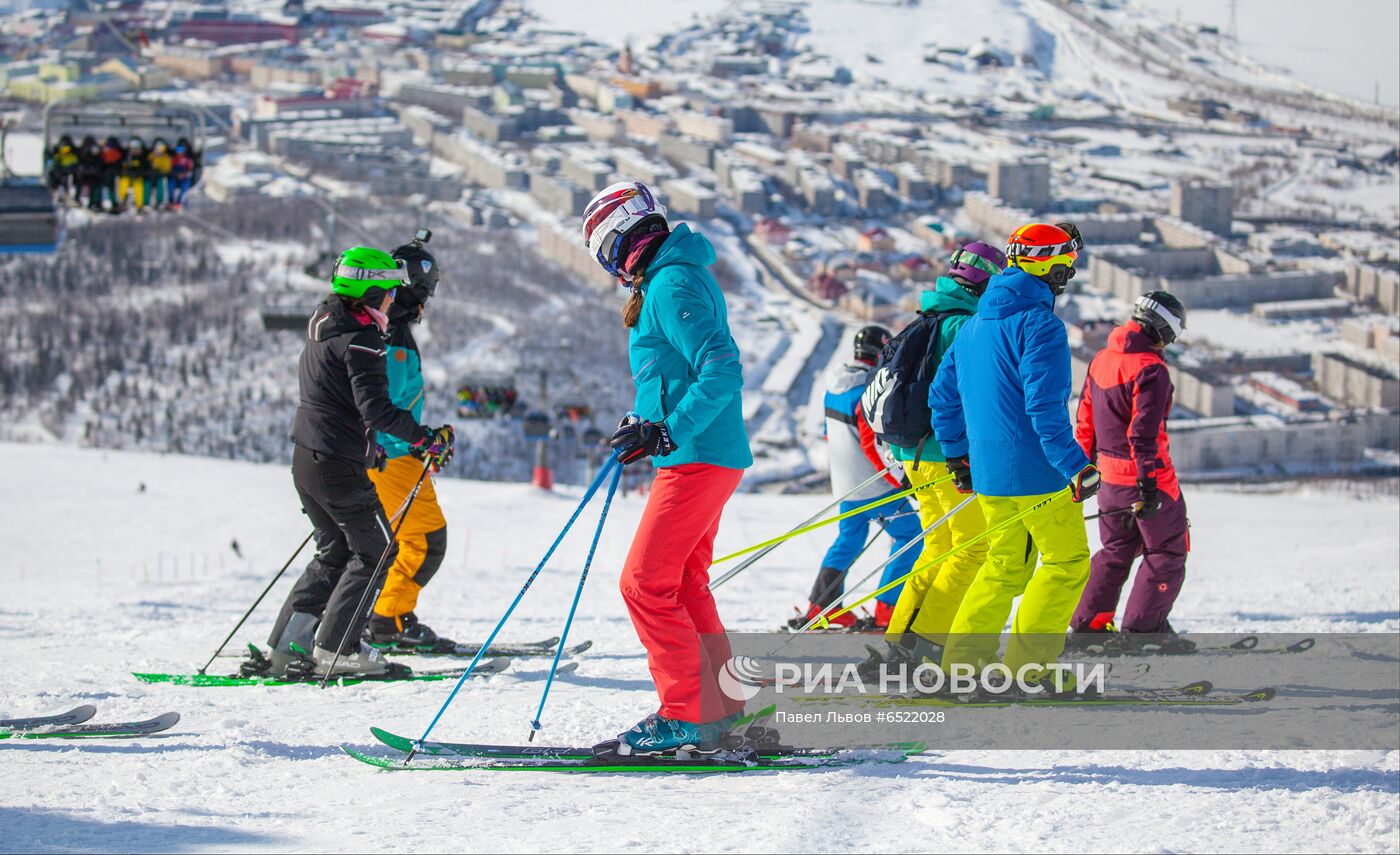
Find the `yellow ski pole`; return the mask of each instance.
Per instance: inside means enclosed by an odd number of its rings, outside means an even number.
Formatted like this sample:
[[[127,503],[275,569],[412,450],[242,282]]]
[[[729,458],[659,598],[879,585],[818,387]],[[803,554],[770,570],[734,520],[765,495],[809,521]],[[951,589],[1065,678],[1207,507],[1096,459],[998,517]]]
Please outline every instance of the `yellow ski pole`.
[[[857,515],[906,497],[936,484],[951,480],[952,473],[916,487],[910,488],[873,501],[850,511],[807,525],[791,530],[784,534],[729,554],[713,560],[711,565],[720,563],[760,550],[776,545],[798,536]],[[739,567],[711,583],[712,590],[733,576]]]
[[[866,488],[882,479],[889,471],[891,467],[887,466],[844,495],[838,498],[796,526],[791,531],[819,520],[828,512],[837,507],[850,496]],[[775,549],[781,543],[774,543],[752,555],[738,566],[725,573],[722,577],[712,582],[709,587],[712,591],[724,582],[740,573]],[[734,556],[726,556],[722,561]]]
[[[850,590],[856,590],[870,578],[883,569],[912,547],[923,543],[925,537],[950,519],[978,498],[974,494],[970,494],[941,517],[922,530],[918,538],[912,540],[872,570],[854,585],[850,586]],[[805,632],[815,627],[821,618],[820,614],[811,619],[808,623],[795,632],[799,633]],[[913,570],[910,575],[918,574],[921,570]],[[877,596],[883,591],[878,591],[871,596]],[[927,568],[932,565],[923,565]]]
[[[924,572],[951,556],[984,539],[1028,515],[1047,506],[1054,500],[1070,489],[1066,488],[1044,498],[1040,501],[951,549],[934,559],[881,587],[851,605],[827,614],[816,616],[815,628],[824,629],[829,626],[830,620],[850,612],[872,599],[898,586],[914,576]]]

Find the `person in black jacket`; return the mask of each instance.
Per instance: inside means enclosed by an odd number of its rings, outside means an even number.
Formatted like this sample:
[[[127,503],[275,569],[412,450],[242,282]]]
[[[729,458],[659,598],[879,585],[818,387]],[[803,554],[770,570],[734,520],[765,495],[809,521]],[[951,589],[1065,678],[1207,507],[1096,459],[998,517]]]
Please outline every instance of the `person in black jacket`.
[[[392,302],[396,288],[406,282],[405,269],[385,251],[356,246],[338,257],[332,276],[332,291],[309,320],[307,340],[299,365],[300,402],[293,421],[293,479],[304,510],[315,528],[316,554],[289,595],[271,633],[272,658],[252,665],[262,673],[326,674],[335,659],[334,673],[384,677],[390,672],[378,651],[360,641],[369,612],[356,607],[375,601],[365,594],[382,562],[392,561],[396,554],[391,524],[365,471],[377,458],[376,432],[381,431],[409,443],[425,464],[438,468],[451,457],[454,438],[450,425],[431,430],[391,402],[385,363],[386,307]]]
[[[81,204],[85,199],[88,209],[99,212],[102,208],[102,191],[101,174],[103,169],[102,156],[102,146],[91,134],[83,139],[79,149],[79,157],[77,173],[78,194],[76,199]]]

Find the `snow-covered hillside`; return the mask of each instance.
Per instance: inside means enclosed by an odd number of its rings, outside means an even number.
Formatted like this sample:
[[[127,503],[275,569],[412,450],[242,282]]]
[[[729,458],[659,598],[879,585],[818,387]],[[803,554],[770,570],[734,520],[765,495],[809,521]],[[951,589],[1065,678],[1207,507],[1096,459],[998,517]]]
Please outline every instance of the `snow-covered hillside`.
[[[406,733],[420,731],[449,691],[444,684],[201,690],[137,684],[131,670],[194,670],[306,532],[284,467],[140,453],[0,445],[12,487],[0,502],[10,552],[0,571],[6,594],[0,617],[6,665],[0,671],[0,715],[34,714],[91,701],[111,719],[177,709],[185,718],[164,738],[75,744],[1,743],[0,822],[6,848],[22,851],[149,850],[696,851],[1395,851],[1399,846],[1400,755],[1393,752],[957,752],[921,756],[894,767],[689,778],[466,774],[402,775],[374,772],[340,755],[337,743],[368,744],[371,723]],[[1190,493],[1195,552],[1174,620],[1185,631],[1397,631],[1400,627],[1399,531],[1394,497],[1362,499],[1326,491],[1257,495],[1196,489]],[[525,486],[444,480],[438,486],[450,525],[448,560],[423,598],[419,613],[439,630],[462,639],[483,639],[578,497],[545,495]],[[611,736],[655,707],[644,658],[616,591],[617,573],[643,500],[631,495],[616,502],[571,638],[596,642],[576,673],[556,684],[543,719],[548,742],[587,742]],[[543,684],[546,660],[517,660],[509,673],[466,687],[435,733],[444,738],[523,741]],[[784,548],[719,592],[720,612],[734,629],[769,630],[803,597],[827,540],[814,534]],[[586,544],[580,533],[566,542],[555,567],[542,575],[502,639],[522,641],[559,634]],[[716,547],[723,552],[778,532],[818,509],[821,497],[741,496],[729,510]],[[238,640],[261,642],[289,582],[284,580]]]

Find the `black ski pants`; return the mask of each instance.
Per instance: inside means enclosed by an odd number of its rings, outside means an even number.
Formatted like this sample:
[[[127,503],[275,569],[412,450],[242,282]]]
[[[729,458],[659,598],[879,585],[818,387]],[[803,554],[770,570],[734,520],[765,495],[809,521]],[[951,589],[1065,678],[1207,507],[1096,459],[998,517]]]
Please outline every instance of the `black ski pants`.
[[[315,644],[332,651],[347,637],[342,654],[356,651],[370,609],[356,610],[387,548],[386,564],[393,562],[397,550],[387,516],[363,465],[334,458],[297,446],[293,455],[292,475],[301,503],[314,528],[317,551],[286,600],[268,642],[275,647],[294,611],[320,617]]]

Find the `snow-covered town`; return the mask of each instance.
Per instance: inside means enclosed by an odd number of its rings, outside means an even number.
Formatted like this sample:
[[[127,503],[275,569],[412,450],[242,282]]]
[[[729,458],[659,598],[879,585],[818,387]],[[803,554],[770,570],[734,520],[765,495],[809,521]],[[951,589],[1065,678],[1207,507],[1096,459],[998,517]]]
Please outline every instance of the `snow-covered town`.
[[[955,520],[975,482],[990,524],[989,497],[1047,495],[1044,489],[987,491],[968,345],[925,355],[918,450],[905,455],[873,399],[897,345],[926,318],[944,285],[976,305],[991,281],[1024,275],[1049,284],[1072,389],[1058,439],[1091,464],[1065,470],[1030,398],[1042,368],[1022,353],[1020,389],[984,393],[999,408],[1022,395],[1040,442],[1015,446],[1012,480],[1029,477],[1026,448],[1085,506],[1095,569],[1069,627],[1132,637],[1132,608],[1089,606],[1113,549],[1112,515],[1134,510],[1131,550],[1114,592],[1151,573],[1167,610],[1144,632],[1301,654],[1329,633],[1400,635],[1400,24],[1390,0],[1345,0],[1361,36],[1344,48],[1329,25],[1285,68],[1276,20],[1322,14],[1314,5],[1253,0],[0,0],[0,448],[21,475],[0,516],[20,524],[0,577],[18,593],[0,610],[0,637],[38,667],[0,669],[0,753],[25,771],[0,787],[0,824],[20,851],[1394,851],[1400,845],[1400,745],[1376,745],[1366,734],[1397,719],[1387,682],[1355,714],[1356,745],[1285,740],[1202,752],[948,751],[825,771],[811,800],[760,752],[742,789],[724,790],[726,776],[548,779],[537,798],[554,801],[534,824],[518,790],[392,778],[424,802],[371,830],[401,795],[363,766],[369,723],[416,734],[447,694],[443,682],[346,689],[309,699],[305,736],[261,687],[248,708],[175,686],[110,681],[240,667],[239,679],[272,680],[233,664],[245,645],[322,669],[356,653],[308,636],[288,654],[278,635],[296,630],[311,568],[290,596],[280,591],[212,651],[311,519],[319,563],[328,549],[299,454],[344,455],[307,432],[326,429],[309,361],[326,315],[327,282],[359,321],[383,332],[393,407],[428,432],[412,441],[363,417],[387,545],[364,594],[365,639],[414,653],[412,601],[442,565],[424,598],[438,631],[477,641],[444,723],[457,737],[519,743],[542,683],[544,710],[578,610],[577,639],[596,643],[559,671],[557,719],[544,743],[584,744],[654,701],[648,666],[669,711],[622,530],[644,532],[674,467],[713,464],[743,471],[724,525],[701,538],[715,600],[729,630],[799,636],[851,612],[877,665],[904,621],[913,662],[951,657],[956,631],[923,632],[931,605],[900,606],[933,550],[967,547]],[[731,349],[689,362],[693,390],[737,358],[732,425],[721,452],[695,437],[664,356],[642,346],[676,320],[643,307],[646,263],[697,237],[712,253],[685,257],[685,269],[706,269]],[[114,748],[96,783],[62,773],[94,806],[81,818],[44,789],[55,763],[78,762],[101,740],[22,744],[25,726],[5,727],[78,697],[135,719],[155,698],[202,724],[150,744],[209,761],[225,804],[198,806],[199,777],[179,758]],[[913,527],[901,541],[896,514],[866,517],[841,561],[803,533],[895,489]],[[535,645],[491,647],[560,524],[603,492],[501,641],[550,637],[550,662]],[[436,479],[449,513],[410,547],[387,525]],[[1179,512],[1180,563],[1161,570],[1143,507],[1179,490],[1193,501],[1190,530],[1178,491],[1155,526]],[[1113,680],[1193,686],[1190,668],[1111,658]],[[878,593],[843,581],[883,531],[894,541]],[[1103,353],[1154,364],[1169,389],[1164,405],[1145,378],[1106,380]],[[1061,266],[1017,261],[1030,223],[1053,231]],[[334,803],[304,811],[258,789],[312,782]],[[917,813],[913,836],[882,836],[862,806]],[[637,192],[648,206],[610,246],[594,236]],[[382,323],[358,281],[399,266]],[[1054,543],[1024,524],[1026,572],[1056,565]],[[537,668],[467,681],[488,649]],[[409,347],[392,334],[395,293],[418,295]],[[496,815],[486,826],[427,831],[431,808],[484,823],[462,805]],[[850,425],[862,474],[848,477],[832,432]],[[1105,404],[1124,407],[1125,436],[1093,438]],[[620,831],[589,800],[654,814]],[[382,611],[398,572],[414,592],[398,616]],[[1123,352],[1124,326],[1157,342],[1154,356]],[[348,808],[374,818],[338,832],[318,825]],[[393,714],[360,715],[353,704],[397,694]],[[365,414],[370,393],[354,372],[342,396]],[[1317,700],[1324,689],[1294,680],[1267,690]],[[169,774],[143,808],[122,794]],[[1338,52],[1365,54],[1335,90]],[[399,493],[385,493],[396,459],[413,469]],[[917,491],[949,479],[937,514]],[[375,620],[399,621],[389,642],[374,638]]]
[[[364,210],[363,198],[492,235],[505,231],[572,280],[607,290],[610,281],[577,247],[578,214],[591,195],[624,175],[651,183],[669,207],[721,238],[716,244],[750,341],[747,410],[760,461],[748,484],[821,477],[820,419],[808,410],[845,325],[894,322],[939,273],[942,256],[969,238],[998,240],[1028,218],[1073,219],[1085,236],[1088,265],[1059,312],[1071,328],[1078,377],[1130,301],[1153,287],[1179,293],[1192,309],[1192,333],[1170,360],[1178,395],[1173,413],[1178,467],[1209,478],[1396,471],[1400,377],[1396,110],[1351,102],[1287,80],[1241,56],[1221,31],[1153,18],[1127,4],[1035,1],[958,10],[956,28],[933,26],[953,13],[943,4],[734,2],[651,25],[658,31],[621,45],[567,29],[591,17],[576,11],[559,24],[521,2],[413,2],[382,5],[122,3],[103,11],[33,9],[4,21],[4,90],[17,112],[37,121],[38,104],[125,97],[193,104],[207,123],[206,165],[191,213],[299,196]],[[446,384],[519,386],[526,403],[542,410],[536,366],[475,339]],[[172,437],[114,413],[97,443],[172,449]],[[290,240],[304,247],[335,236],[334,216],[323,209]],[[282,255],[276,277],[296,286],[315,252]],[[33,426],[51,432],[90,431],[66,406]],[[558,378],[551,398],[586,398],[578,379]],[[889,44],[890,29],[918,29],[940,38]],[[16,417],[35,407],[32,396],[10,396],[5,405]]]

